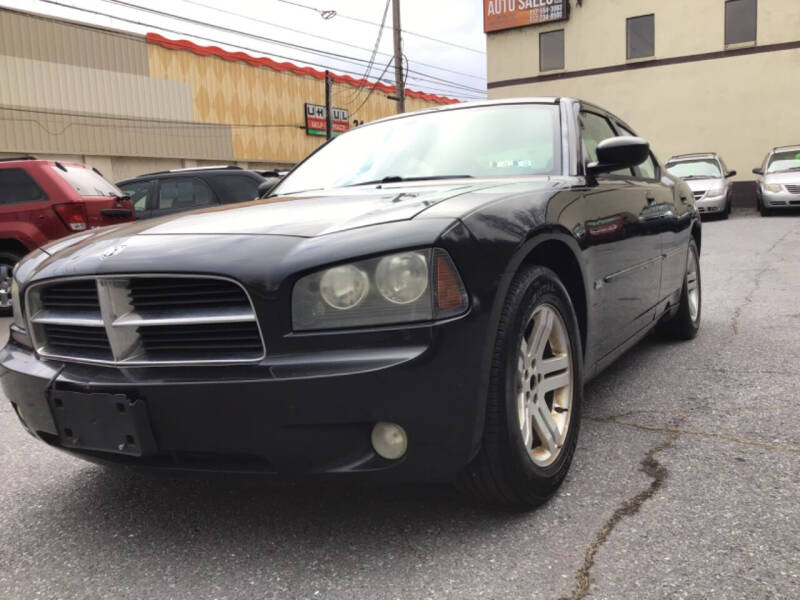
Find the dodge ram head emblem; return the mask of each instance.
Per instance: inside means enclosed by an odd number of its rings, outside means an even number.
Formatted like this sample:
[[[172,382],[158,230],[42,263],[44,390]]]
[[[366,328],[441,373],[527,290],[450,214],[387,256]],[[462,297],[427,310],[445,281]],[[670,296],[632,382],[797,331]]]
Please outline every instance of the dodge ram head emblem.
[[[109,258],[115,256],[119,254],[123,251],[126,246],[124,245],[118,245],[106,251],[101,255],[101,259]]]

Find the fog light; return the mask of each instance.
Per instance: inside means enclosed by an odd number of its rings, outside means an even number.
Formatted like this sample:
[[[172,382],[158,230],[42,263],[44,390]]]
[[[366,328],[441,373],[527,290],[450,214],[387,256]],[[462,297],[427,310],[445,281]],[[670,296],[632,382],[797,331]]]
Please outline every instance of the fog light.
[[[391,460],[395,460],[401,458],[406,452],[408,444],[405,430],[399,425],[393,423],[381,422],[377,422],[373,428],[371,435],[371,442],[377,454],[384,458]]]

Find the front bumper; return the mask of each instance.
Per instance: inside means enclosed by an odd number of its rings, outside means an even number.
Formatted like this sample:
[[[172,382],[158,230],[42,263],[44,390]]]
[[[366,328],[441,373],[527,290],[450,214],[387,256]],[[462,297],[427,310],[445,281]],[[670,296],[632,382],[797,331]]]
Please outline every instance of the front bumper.
[[[800,208],[800,194],[794,194],[786,192],[768,192],[762,189],[761,193],[763,205],[768,208]]]
[[[302,356],[278,356],[257,366],[187,368],[155,367],[123,369],[39,360],[32,352],[12,342],[0,352],[0,384],[25,427],[40,440],[92,461],[150,468],[255,472],[287,478],[327,475],[360,475],[392,481],[449,481],[469,462],[479,446],[484,411],[481,390],[482,340],[476,338],[470,313],[454,321],[374,335],[393,342],[362,350],[319,352]],[[155,448],[142,456],[70,448],[53,412],[52,401],[61,392],[92,394],[117,394],[145,404]],[[394,461],[381,458],[374,452],[369,438],[373,425],[381,420],[403,425],[409,442],[406,456]]]
[[[726,194],[721,196],[708,198],[705,197],[695,202],[696,207],[701,214],[708,214],[721,213],[725,211],[727,207],[727,198]]]

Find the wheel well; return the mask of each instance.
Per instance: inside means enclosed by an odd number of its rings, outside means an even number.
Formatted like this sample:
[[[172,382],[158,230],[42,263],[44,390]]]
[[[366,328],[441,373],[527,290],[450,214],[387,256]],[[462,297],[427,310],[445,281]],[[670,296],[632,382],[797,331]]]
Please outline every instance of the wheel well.
[[[556,240],[547,240],[534,248],[523,261],[523,265],[538,265],[546,267],[555,272],[567,290],[569,294],[576,312],[581,335],[582,346],[585,354],[586,345],[587,319],[586,292],[582,272],[577,259],[566,243]]]
[[[13,239],[0,239],[0,252],[10,252],[15,254],[21,257],[29,253],[29,251],[25,245],[18,241]]]
[[[695,241],[699,253],[701,249],[701,234],[700,225],[697,223],[695,223],[692,228],[692,235]]]

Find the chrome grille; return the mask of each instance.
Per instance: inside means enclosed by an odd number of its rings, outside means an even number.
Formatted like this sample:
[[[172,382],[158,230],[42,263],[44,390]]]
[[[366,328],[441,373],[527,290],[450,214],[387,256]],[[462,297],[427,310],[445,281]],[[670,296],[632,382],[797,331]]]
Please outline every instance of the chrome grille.
[[[244,288],[232,280],[213,277],[179,276],[114,276],[60,280],[32,285],[26,293],[26,306],[32,337],[38,353],[46,358],[127,366],[146,365],[237,363],[258,361],[265,355],[265,347],[252,304]]]
[[[794,194],[800,194],[800,184],[784,184],[788,192]]]

